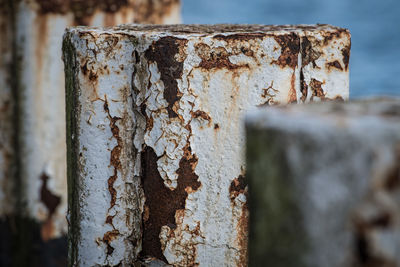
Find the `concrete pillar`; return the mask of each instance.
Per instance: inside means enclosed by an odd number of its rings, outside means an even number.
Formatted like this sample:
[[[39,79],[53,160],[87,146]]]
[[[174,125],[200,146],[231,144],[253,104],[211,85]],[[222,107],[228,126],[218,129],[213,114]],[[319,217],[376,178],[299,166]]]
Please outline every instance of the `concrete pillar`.
[[[70,193],[70,264],[84,266],[130,264],[136,260],[143,261],[154,259],[177,266],[245,266],[247,262],[247,191],[244,158],[244,128],[240,122],[245,111],[257,106],[294,102],[299,100],[301,62],[303,55],[300,48],[305,31],[318,33],[326,39],[341,38],[350,44],[349,31],[326,25],[305,26],[219,25],[146,26],[128,25],[111,29],[87,28],[70,28],[64,37],[64,58],[66,69],[68,136],[68,174]],[[348,91],[327,86],[325,100],[331,96],[347,99]],[[343,84],[348,84],[348,71],[342,68],[343,75],[334,76]],[[321,42],[315,47],[324,53],[331,51]],[[330,84],[331,73],[326,73],[324,83]],[[341,55],[335,59],[343,64]],[[309,75],[316,75],[308,68]],[[325,58],[317,63],[325,63]]]
[[[250,209],[249,266],[400,266],[400,260],[400,116],[400,100],[390,101],[375,100],[347,103],[331,103],[280,107],[251,113],[247,118],[247,172],[249,180]]]

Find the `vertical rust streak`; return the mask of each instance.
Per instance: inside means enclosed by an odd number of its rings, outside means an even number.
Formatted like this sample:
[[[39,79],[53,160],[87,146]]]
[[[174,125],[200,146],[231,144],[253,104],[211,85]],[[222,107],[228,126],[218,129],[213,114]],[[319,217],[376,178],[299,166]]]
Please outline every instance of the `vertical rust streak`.
[[[160,232],[162,226],[168,226],[172,229],[176,229],[176,224],[175,215],[177,211],[185,209],[185,202],[189,192],[197,190],[201,185],[196,174],[193,172],[197,163],[197,157],[191,154],[191,149],[187,145],[184,155],[180,161],[177,172],[178,176],[178,183],[177,188],[173,191],[166,187],[157,169],[157,162],[158,158],[153,149],[147,146],[143,152],[141,160],[143,173],[142,176],[142,182],[146,199],[145,204],[145,210],[143,218],[143,231],[142,250],[141,255],[155,257],[166,262],[166,260],[162,252],[159,236]]]
[[[161,38],[153,44],[145,53],[147,59],[152,62],[156,62],[159,71],[161,75],[161,80],[163,81],[165,89],[164,90],[164,98],[168,103],[167,111],[170,118],[179,117],[173,109],[175,102],[179,101],[180,97],[180,93],[178,89],[177,79],[179,79],[182,77],[183,67],[183,62],[179,62],[176,58],[176,55],[180,52],[180,47],[186,45],[187,40],[177,38],[168,36]]]

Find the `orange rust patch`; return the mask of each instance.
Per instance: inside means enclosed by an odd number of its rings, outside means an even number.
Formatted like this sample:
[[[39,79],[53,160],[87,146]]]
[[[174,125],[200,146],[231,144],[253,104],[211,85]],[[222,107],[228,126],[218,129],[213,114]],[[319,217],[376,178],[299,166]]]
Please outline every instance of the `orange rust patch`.
[[[169,36],[161,38],[157,41],[153,43],[145,53],[145,57],[151,62],[156,62],[159,71],[165,88],[164,91],[164,98],[168,103],[167,111],[170,118],[178,117],[177,113],[173,109],[175,102],[179,101],[181,97],[181,93],[179,92],[178,87],[177,79],[181,79],[183,71],[183,61],[177,60],[176,57],[178,54],[181,58],[184,55],[179,55],[179,52],[182,51],[182,47],[186,46],[187,40]]]
[[[254,32],[256,33],[240,33],[225,35],[220,34],[213,36],[213,38],[219,40],[229,42],[235,41],[233,42],[242,41],[248,41],[256,39],[261,39],[268,35],[265,33],[260,33]]]
[[[199,67],[207,70],[214,69],[221,69],[225,68],[231,70],[232,70],[244,67],[249,67],[248,64],[242,65],[237,65],[230,62],[229,58],[230,54],[226,50],[225,48],[221,47],[217,47],[212,49],[206,44],[201,43],[196,45],[196,49],[199,56],[202,60],[199,65]]]
[[[197,157],[191,153],[191,149],[188,144],[184,149],[184,155],[180,161],[179,168],[176,173],[178,174],[178,183],[177,188],[173,191],[166,187],[157,169],[157,162],[158,158],[153,149],[147,146],[142,153],[141,157],[143,173],[142,174],[142,182],[146,200],[145,203],[145,213],[143,217],[143,230],[142,249],[141,256],[145,257],[150,256],[167,262],[162,252],[159,236],[161,227],[167,225],[172,229],[176,229],[176,223],[175,214],[180,210],[185,210],[185,202],[189,192],[196,191],[201,185],[194,171],[197,164]]]
[[[239,259],[237,262],[237,266],[241,266],[243,267],[248,266],[248,244],[249,222],[249,212],[247,203],[244,203],[242,207],[242,213],[237,225],[238,237],[237,243],[238,243],[240,249],[239,254]]]
[[[302,96],[301,94],[300,100],[304,103],[306,101],[308,93],[308,86],[306,82],[304,80],[304,76],[302,68],[300,71],[300,89]]]
[[[42,240],[45,242],[49,241],[50,239],[54,238],[54,230],[55,230],[53,222],[50,218],[48,219],[47,219],[41,227],[41,232],[40,230]]]
[[[315,62],[321,55],[321,53],[313,48],[313,44],[312,43],[307,37],[303,37],[301,43],[302,66],[302,67],[306,66],[310,63],[312,63],[313,67],[316,68],[317,66],[316,62]],[[313,42],[317,42],[314,38]]]
[[[311,89],[312,93],[311,99],[312,101],[314,97],[318,97],[322,100],[326,99],[325,98],[325,94],[322,88],[322,85],[323,83],[313,78],[312,78],[310,83],[309,85]]]
[[[278,104],[278,103],[274,101],[275,93],[276,95],[279,91],[273,88],[273,86],[274,82],[272,80],[271,85],[270,85],[266,88],[263,89],[263,92],[261,96],[263,98],[267,98],[266,102],[258,106],[266,106],[271,105]]]
[[[330,41],[334,39],[338,39],[344,34],[350,35],[347,29],[338,28],[333,32],[324,33],[323,35],[324,39],[324,44],[327,45],[328,45]]]
[[[42,184],[40,191],[41,201],[46,207],[48,211],[47,219],[46,220],[41,229],[41,234],[42,240],[46,241],[52,238],[53,238],[54,231],[54,227],[52,219],[52,217],[55,212],[61,201],[61,197],[58,196],[53,194],[47,187],[47,182],[49,178],[44,172],[41,176]]]
[[[242,194],[247,194],[247,191],[245,191],[246,188],[248,183],[245,177],[246,176],[240,175],[238,176],[240,177],[233,179],[229,188],[230,198],[232,202],[239,194],[244,193]]]
[[[340,63],[338,62],[340,61],[334,60],[336,61],[326,63],[326,67],[329,69],[334,68],[338,69],[342,71],[343,69]]]
[[[295,74],[292,74],[291,81],[291,87],[289,93],[288,99],[288,103],[296,103],[297,101],[297,96],[295,86]]]
[[[108,103],[106,95],[104,97],[104,104],[103,106],[104,110],[108,116],[110,122],[110,126],[113,137],[117,140],[117,145],[112,149],[110,157],[110,166],[114,166],[113,175],[109,177],[107,181],[108,187],[109,192],[111,197],[109,211],[115,204],[117,196],[117,192],[113,186],[115,182],[118,177],[117,173],[121,168],[121,163],[120,159],[122,147],[122,140],[119,134],[119,127],[115,124],[122,118],[118,117],[112,117],[109,110]],[[113,225],[112,221],[113,217],[108,216],[106,220],[107,224]]]
[[[239,246],[240,250],[239,251],[239,258],[237,262],[237,266],[247,266],[248,250],[247,252],[248,236],[248,229],[249,225],[248,218],[249,214],[247,202],[243,203],[241,215],[237,223],[236,227],[238,234],[236,242]],[[229,188],[230,197],[232,206],[236,206],[235,201],[236,197],[240,194],[244,194],[248,200],[247,182],[246,177],[240,174],[238,178],[233,179]]]
[[[345,66],[345,70],[347,71],[348,69],[350,54],[351,45],[347,45],[349,46],[346,46],[341,50],[343,58],[343,62]]]
[[[211,122],[211,118],[206,112],[199,110],[195,111],[196,112],[191,111],[191,114],[193,118],[201,118],[210,122]]]
[[[272,62],[272,63],[280,66],[283,68],[288,66],[289,67],[294,69],[297,67],[298,63],[298,56],[300,49],[300,40],[299,36],[294,33],[289,34],[274,36],[274,38],[281,48],[281,54],[278,59],[278,60]]]
[[[35,0],[39,8],[39,12],[43,15],[50,14],[65,14],[69,12],[73,13],[75,24],[80,25],[88,25],[90,22],[90,17],[98,10],[106,13],[106,16],[111,16],[122,8],[130,5],[129,0],[104,0],[100,1],[90,0],[66,0],[62,1],[56,0]]]
[[[138,23],[160,24],[164,23],[163,22],[162,18],[171,13],[171,12],[180,2],[180,0],[160,0],[156,1],[152,0],[153,1],[132,1],[133,8],[131,9],[135,10],[135,16],[133,22]]]
[[[107,255],[111,255],[113,253],[114,249],[110,244],[119,234],[119,231],[117,230],[113,230],[104,234],[102,241],[107,245]]]

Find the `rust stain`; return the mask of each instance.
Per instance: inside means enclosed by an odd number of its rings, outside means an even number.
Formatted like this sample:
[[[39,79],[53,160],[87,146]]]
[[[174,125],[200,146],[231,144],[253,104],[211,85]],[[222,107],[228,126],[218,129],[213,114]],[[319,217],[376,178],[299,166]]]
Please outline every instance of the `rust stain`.
[[[266,88],[263,89],[263,92],[261,96],[263,98],[267,98],[266,102],[258,106],[266,106],[271,105],[278,104],[278,102],[274,100],[275,95],[279,92],[278,90],[273,88],[274,82],[273,80],[270,85]]]
[[[339,28],[332,32],[323,32],[324,41],[324,45],[328,45],[330,41],[332,41],[334,39],[339,39],[343,34],[350,35],[348,30],[347,29]]]
[[[308,93],[308,86],[306,82],[304,80],[303,68],[302,70],[301,68],[300,73],[300,89],[302,96],[301,94],[300,100],[304,103],[306,101]]]
[[[268,35],[265,33],[249,32],[247,33],[238,33],[226,35],[218,34],[212,37],[215,39],[223,41],[230,42],[235,41],[233,42],[241,41],[245,41],[245,42],[256,39],[261,39]]]
[[[296,103],[297,101],[297,95],[295,87],[295,75],[293,72],[291,79],[291,86],[288,97],[288,103]]]
[[[326,63],[326,67],[330,70],[331,68],[335,68],[340,70],[343,71],[343,69],[340,63],[338,62],[340,61],[334,60],[336,61]]]
[[[74,16],[75,23],[81,25],[88,25],[90,21],[89,19],[97,10],[104,12],[109,16],[113,13],[118,12],[121,8],[130,6],[129,0],[104,0],[100,1],[92,0],[66,0],[62,1],[56,0],[34,0],[38,6],[38,10],[41,15],[52,14],[65,14],[68,12],[72,12]]]
[[[232,202],[239,194],[245,194],[247,197],[247,191],[245,191],[246,188],[248,183],[245,177],[246,176],[240,175],[237,178],[233,179],[229,188],[230,198]]]
[[[222,47],[218,47],[211,49],[207,44],[201,43],[196,45],[196,49],[199,56],[202,60],[199,65],[199,67],[207,70],[214,69],[221,69],[225,68],[231,70],[232,70],[244,67],[249,67],[249,64],[241,65],[237,65],[232,63],[229,59],[230,54],[226,50],[226,49]]]
[[[237,225],[238,237],[238,243],[240,248],[239,255],[239,259],[237,262],[237,266],[239,266],[243,267],[248,266],[248,248],[247,250],[248,243],[249,221],[249,212],[247,203],[244,203],[242,207],[242,213]]]
[[[104,234],[102,241],[107,245],[107,255],[111,255],[113,253],[114,249],[110,244],[119,234],[119,231],[117,230],[111,230],[113,231],[108,231],[108,232]]]
[[[54,227],[52,220],[52,217],[55,212],[61,201],[61,197],[58,196],[54,194],[48,189],[47,184],[49,177],[46,173],[42,173],[41,177],[40,177],[42,181],[42,185],[40,191],[41,202],[45,205],[48,211],[47,219],[41,228],[41,236],[44,241],[46,241],[52,238],[53,237]]]
[[[303,37],[301,43],[302,66],[303,67],[309,64],[309,63],[313,63],[312,64],[315,69],[317,66],[316,62],[315,62],[321,55],[321,53],[313,48],[312,42],[306,37]],[[318,42],[315,40],[313,40],[313,42]]]
[[[117,140],[117,145],[112,149],[110,159],[110,164],[113,168],[113,175],[109,177],[107,181],[108,187],[109,192],[111,197],[109,210],[114,207],[116,200],[117,196],[117,192],[113,186],[118,176],[117,172],[121,169],[121,163],[120,159],[122,147],[122,140],[119,134],[119,128],[116,124],[121,118],[116,116],[112,117],[109,110],[108,103],[106,95],[104,97],[104,103],[103,107],[109,119],[110,123],[110,127],[113,137]],[[108,215],[105,222],[113,226],[113,217]]]
[[[278,59],[278,60],[272,62],[272,63],[280,66],[283,68],[287,66],[294,69],[297,67],[298,63],[298,56],[300,49],[300,40],[299,36],[294,33],[290,33],[292,34],[281,35],[277,35],[273,36],[277,43],[280,45],[281,49],[281,54]]]
[[[199,110],[198,110],[194,112],[192,111],[191,110],[191,114],[193,118],[202,118],[204,120],[211,122],[211,118],[206,112]]]
[[[341,50],[343,58],[343,62],[345,66],[345,70],[347,71],[348,69],[350,54],[351,44],[346,46]]]
[[[248,240],[248,233],[249,225],[248,218],[249,214],[247,202],[242,204],[242,210],[241,215],[237,223],[236,228],[238,232],[237,240],[236,241],[239,246],[239,259],[237,262],[237,266],[247,266],[248,252],[247,248]],[[236,197],[240,194],[244,194],[248,200],[247,182],[246,177],[240,174],[238,178],[233,179],[229,188],[229,196],[231,201],[231,205],[234,206],[236,205],[235,202]]]
[[[325,98],[325,94],[322,88],[322,86],[323,82],[321,82],[313,78],[312,78],[309,85],[311,89],[312,93],[311,99],[312,101],[314,97],[318,97],[322,100],[326,99]]]
[[[204,237],[201,232],[200,227],[200,222],[196,222],[196,226],[191,230],[188,225],[185,225],[184,228],[172,229],[168,229],[167,234],[166,232],[167,240],[173,240],[173,246],[177,246],[179,251],[183,247],[185,251],[180,251],[178,255],[179,262],[175,262],[174,266],[200,266],[196,261],[197,253],[196,244],[191,243],[187,244],[185,240],[193,238],[200,237],[204,239]],[[185,210],[177,210],[175,215],[177,223],[182,226],[185,215]],[[162,249],[165,250],[166,246],[165,242],[162,242]]]
[[[197,157],[191,153],[191,149],[188,144],[184,149],[184,155],[180,161],[177,172],[178,176],[178,183],[177,188],[173,191],[166,187],[157,169],[157,162],[158,158],[153,149],[147,146],[141,155],[142,167],[143,171],[142,178],[142,182],[146,199],[145,204],[145,214],[143,222],[144,227],[142,243],[142,249],[141,256],[151,256],[167,262],[162,252],[159,236],[161,227],[167,225],[172,229],[176,229],[177,222],[175,220],[175,214],[180,210],[184,210],[185,206],[185,202],[189,192],[197,190],[201,185],[194,171],[197,164]]]
[[[168,103],[167,111],[170,118],[178,117],[177,113],[173,109],[174,104],[181,98],[181,94],[178,89],[177,79],[179,79],[182,77],[183,67],[183,61],[179,61],[176,57],[179,53],[182,48],[180,48],[186,46],[187,40],[169,36],[161,38],[157,41],[153,43],[150,47],[145,53],[147,59],[152,62],[156,62],[159,71],[165,88],[164,91],[164,98]]]
[[[157,1],[151,0],[147,1],[132,1],[132,8],[135,12],[134,22],[137,23],[163,24],[163,16],[170,14],[173,9],[180,4],[180,0],[159,0]]]

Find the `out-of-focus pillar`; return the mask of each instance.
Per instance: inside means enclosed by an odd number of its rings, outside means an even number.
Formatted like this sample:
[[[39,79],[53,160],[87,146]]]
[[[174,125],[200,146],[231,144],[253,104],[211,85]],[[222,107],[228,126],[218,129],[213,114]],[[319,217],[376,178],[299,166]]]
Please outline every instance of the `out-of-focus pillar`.
[[[22,162],[21,176],[23,181],[23,187],[26,206],[26,216],[43,223],[41,230],[41,236],[44,241],[63,235],[67,229],[65,218],[67,207],[66,153],[65,134],[65,98],[64,71],[61,52],[62,36],[66,27],[76,25],[112,26],[117,24],[133,22],[151,22],[149,23],[180,22],[178,1],[129,1],[19,1],[16,12],[16,30],[19,61],[20,94],[19,105],[21,109],[21,151],[20,155]]]
[[[241,120],[245,111],[255,107],[280,103],[297,102],[300,88],[301,52],[302,37],[305,31],[318,32],[326,38],[342,38],[351,41],[347,31],[331,26],[194,25],[152,26],[128,25],[111,29],[69,28],[64,38],[64,59],[66,67],[68,142],[68,174],[70,193],[70,263],[82,266],[130,264],[136,260],[157,259],[176,266],[245,266],[247,262],[247,186],[244,161],[244,130]],[[348,90],[326,87],[327,100],[331,96],[347,99]],[[347,70],[343,69],[342,82],[347,85]],[[324,81],[329,84],[331,75],[327,73]],[[317,48],[328,54],[324,47]],[[342,62],[341,56],[336,59]]]
[[[247,172],[249,180],[250,210],[249,266],[400,266],[400,101],[388,101],[376,100],[347,103],[330,103],[281,107],[250,113],[247,119]]]

